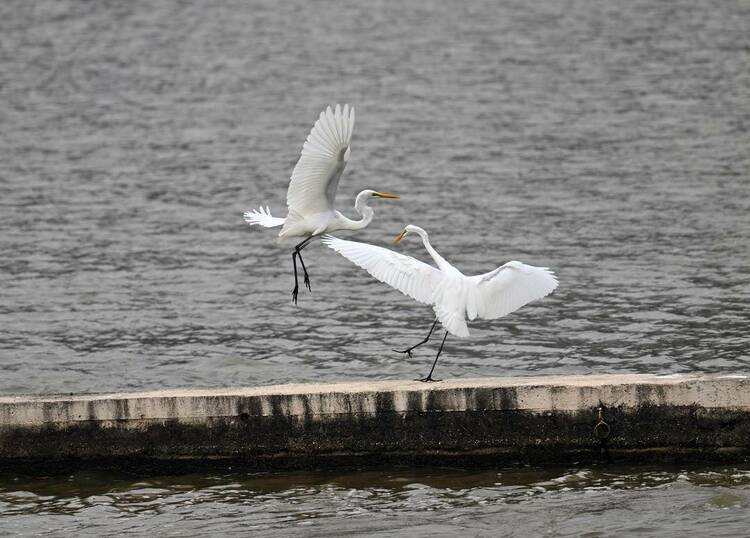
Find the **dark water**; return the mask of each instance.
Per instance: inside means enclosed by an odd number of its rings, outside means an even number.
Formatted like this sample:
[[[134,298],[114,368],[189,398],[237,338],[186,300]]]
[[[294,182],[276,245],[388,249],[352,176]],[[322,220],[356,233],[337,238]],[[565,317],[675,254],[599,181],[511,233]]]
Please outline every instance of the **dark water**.
[[[235,473],[142,478],[82,472],[64,479],[13,477],[13,483],[0,481],[0,523],[8,533],[51,535],[99,536],[113,532],[123,535],[223,536],[227,535],[300,536],[519,536],[654,536],[667,537],[710,536],[746,536],[750,502],[750,468],[665,469],[633,468],[586,469],[572,468],[525,468],[484,471],[434,469],[427,471],[396,469],[355,472],[260,475]]]
[[[242,223],[241,212],[263,202],[281,214],[289,174],[311,123],[323,105],[344,101],[356,105],[358,118],[350,163],[341,184],[338,205],[349,214],[355,192],[368,187],[402,194],[402,201],[378,203],[374,223],[356,238],[385,245],[407,222],[426,227],[439,250],[466,273],[484,272],[512,258],[556,269],[562,283],[555,295],[499,321],[473,323],[471,340],[449,339],[438,373],[440,377],[599,372],[747,372],[750,354],[750,4],[744,1],[613,2],[607,1],[408,2],[64,2],[0,2],[0,393],[134,389],[423,376],[435,349],[425,349],[410,360],[388,350],[420,339],[431,323],[431,311],[382,286],[317,244],[306,251],[314,290],[292,306],[290,252],[275,245],[273,232],[251,229]],[[698,527],[720,532],[748,528],[746,471],[729,471],[710,483],[673,473],[660,485],[636,473],[635,487],[619,487],[617,477],[535,492],[531,477],[516,498],[501,480],[467,477],[465,487],[407,477],[403,487],[387,486],[390,474],[370,474],[352,487],[328,478],[271,478],[273,494],[257,488],[253,477],[190,477],[185,485],[77,477],[48,486],[1,479],[0,532],[7,523],[12,533],[76,530],[145,533],[161,524],[165,533],[199,534],[217,526],[227,533],[265,526],[279,530],[309,523],[311,532],[389,532],[416,524],[426,534],[526,529],[529,534],[676,535]],[[406,240],[402,251],[424,258],[420,242]],[[77,493],[78,482],[95,481],[94,493]],[[321,517],[346,514],[358,515],[350,522]],[[434,506],[434,524],[422,506]]]

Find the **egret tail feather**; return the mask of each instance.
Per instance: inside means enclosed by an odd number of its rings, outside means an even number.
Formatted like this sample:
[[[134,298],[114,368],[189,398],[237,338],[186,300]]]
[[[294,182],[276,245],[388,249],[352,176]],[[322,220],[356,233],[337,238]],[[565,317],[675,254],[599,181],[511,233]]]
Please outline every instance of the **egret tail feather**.
[[[255,209],[245,212],[243,215],[244,220],[250,225],[258,225],[269,228],[281,226],[284,224],[286,219],[272,216],[268,207],[260,206],[257,210]]]

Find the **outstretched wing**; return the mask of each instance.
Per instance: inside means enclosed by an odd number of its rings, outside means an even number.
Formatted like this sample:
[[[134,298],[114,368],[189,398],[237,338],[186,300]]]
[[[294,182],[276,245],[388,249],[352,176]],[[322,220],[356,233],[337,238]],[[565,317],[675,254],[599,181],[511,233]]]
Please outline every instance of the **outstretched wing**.
[[[557,288],[558,281],[555,275],[546,268],[532,266],[516,261],[512,261],[486,274],[470,277],[472,284],[467,299],[467,315],[469,319],[481,318],[486,319],[495,319],[506,315],[518,309],[531,301],[544,297]]]
[[[414,258],[400,254],[388,249],[369,244],[339,239],[329,235],[324,235],[322,242],[355,264],[361,267],[378,280],[387,284],[419,302],[427,304],[433,304],[433,294],[442,277],[439,270]]]
[[[287,204],[290,216],[295,215],[303,217],[326,211],[332,210],[339,180],[350,154],[350,145],[355,119],[353,107],[336,105],[335,110],[329,107],[321,113],[304,143],[300,157],[293,171],[287,194]]]

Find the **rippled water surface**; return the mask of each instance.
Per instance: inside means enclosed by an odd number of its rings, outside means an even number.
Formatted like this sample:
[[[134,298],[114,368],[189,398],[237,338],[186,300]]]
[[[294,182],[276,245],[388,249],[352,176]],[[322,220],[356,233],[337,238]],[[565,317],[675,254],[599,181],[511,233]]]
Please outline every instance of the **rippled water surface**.
[[[38,535],[60,534],[98,536],[115,530],[122,535],[142,535],[155,530],[166,535],[244,535],[260,533],[264,536],[365,536],[570,536],[745,536],[750,517],[750,468],[671,469],[625,468],[526,468],[485,471],[437,469],[426,471],[400,469],[265,475],[239,474],[134,478],[123,475],[80,473],[64,478],[0,477],[0,529],[25,535],[32,527]]]
[[[428,2],[108,2],[12,0],[0,3],[0,393],[80,391],[415,377],[428,368],[436,343],[407,359],[388,350],[420,340],[432,321],[431,311],[380,285],[317,243],[305,252],[314,290],[293,306],[290,249],[276,245],[273,232],[248,228],[241,212],[262,202],[283,216],[287,180],[307,132],[322,106],[347,101],[358,108],[352,155],[340,188],[338,205],[349,214],[355,192],[368,187],[402,194],[402,200],[377,202],[375,222],[356,238],[383,245],[410,221],[429,230],[435,247],[467,274],[487,271],[512,258],[555,269],[562,284],[554,295],[499,321],[473,323],[469,340],[449,339],[438,369],[439,377],[600,372],[746,372],[749,359],[750,269],[750,5],[742,0]],[[226,478],[190,477],[185,486],[74,475],[69,482],[17,484],[13,477],[1,480],[0,526],[19,532],[33,520],[39,529],[140,530],[190,520],[195,532],[216,525],[227,531],[309,525],[309,533],[323,533],[323,516],[352,516],[332,524],[340,531],[384,533],[413,526],[425,535],[469,527],[477,534],[525,529],[531,534],[584,532],[680,535],[682,513],[716,531],[747,509],[746,479],[721,470],[718,486],[673,473],[660,485],[599,488],[590,475],[570,487],[512,486],[485,474],[466,487],[407,476],[403,484],[386,473],[343,478]],[[425,258],[420,242],[406,239],[401,251]],[[585,506],[587,521],[575,526]]]
[[[5,2],[0,9],[2,125],[0,132],[0,356],[4,369],[1,392],[103,390],[321,380],[412,377],[425,371],[434,347],[409,359],[389,352],[390,346],[418,341],[430,326],[431,311],[388,289],[317,243],[306,251],[314,289],[293,306],[290,250],[275,243],[273,231],[248,228],[241,219],[242,210],[264,202],[283,216],[287,179],[312,121],[327,102],[352,102],[359,112],[351,160],[341,183],[338,204],[350,213],[355,193],[367,186],[403,194],[402,201],[377,201],[375,222],[356,238],[385,245],[409,221],[428,229],[438,250],[466,273],[485,272],[512,258],[555,269],[562,283],[557,294],[499,321],[474,323],[470,340],[449,339],[441,368],[443,376],[629,371],[647,372],[736,371],[747,368],[750,283],[750,8],[746,2],[556,2],[357,4],[314,3],[64,2]],[[420,242],[407,239],[402,251],[425,258]]]

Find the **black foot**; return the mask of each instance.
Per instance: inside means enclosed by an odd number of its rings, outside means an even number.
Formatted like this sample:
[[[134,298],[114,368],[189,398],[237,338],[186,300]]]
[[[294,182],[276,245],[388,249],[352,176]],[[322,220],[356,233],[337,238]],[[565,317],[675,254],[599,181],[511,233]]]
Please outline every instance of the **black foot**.
[[[420,342],[410,347],[403,350],[392,349],[394,352],[407,354],[412,359],[412,351],[418,347],[428,342],[437,322],[437,318],[433,323],[427,336]]]
[[[304,283],[308,290],[309,291],[311,292],[311,287],[309,277],[306,272],[304,275]]]
[[[292,300],[295,305],[297,304],[298,296],[298,286],[295,286],[295,287],[292,292]]]
[[[430,374],[430,376],[425,377],[416,379],[417,381],[424,382],[438,382],[443,380],[437,379],[433,379]]]

